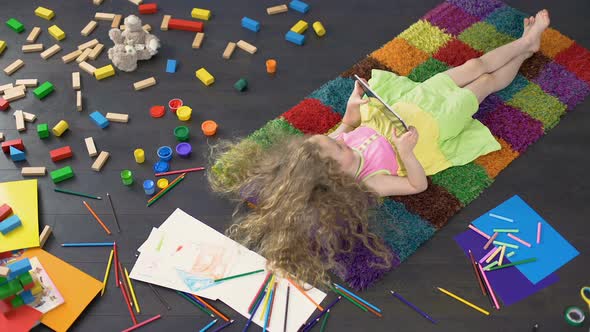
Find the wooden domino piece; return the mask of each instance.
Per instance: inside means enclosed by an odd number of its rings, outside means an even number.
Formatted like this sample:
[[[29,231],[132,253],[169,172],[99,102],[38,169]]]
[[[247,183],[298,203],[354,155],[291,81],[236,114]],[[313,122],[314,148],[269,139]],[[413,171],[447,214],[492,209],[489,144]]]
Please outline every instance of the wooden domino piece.
[[[99,42],[98,39],[94,39],[79,45],[77,48],[79,49],[77,50],[83,51],[88,48],[94,48],[97,44],[98,46]]]
[[[115,17],[115,14],[113,13],[107,13],[97,12],[95,15],[95,20],[109,21],[113,21]]]
[[[81,35],[83,36],[87,36],[91,34],[94,31],[98,24],[96,21],[92,20],[81,30]]]
[[[142,4],[143,0],[130,0],[128,1],[138,6],[141,4]]]
[[[92,157],[96,156],[98,154],[96,148],[93,138],[94,137],[89,137],[85,138],[85,143],[89,156]]]
[[[103,4],[101,3],[105,0],[93,0],[93,4],[99,6],[97,5]]]
[[[47,49],[39,55],[45,60],[47,60],[61,50],[61,47],[57,44],[56,44],[51,47]]]
[[[17,79],[15,85],[23,85],[26,87],[36,87],[38,84],[38,79]]]
[[[23,167],[21,170],[21,175],[24,176],[44,176],[46,173],[46,167]]]
[[[4,266],[0,266],[0,277],[5,278],[7,278],[10,272],[10,269],[8,267]]]
[[[101,152],[94,162],[91,167],[92,170],[99,172],[102,168],[108,159],[110,155],[109,153],[105,151],[101,151]]]
[[[3,99],[9,102],[20,99],[25,97],[26,93],[25,89],[21,88],[21,86],[17,86],[6,90],[5,89]]]
[[[287,5],[283,4],[281,5],[279,5],[267,8],[267,14],[269,15],[273,15],[286,12],[288,11],[288,9]]]
[[[79,90],[81,86],[80,73],[78,72],[73,72],[72,75],[72,86],[74,90]]]
[[[62,55],[62,60],[64,64],[66,64],[71,62],[75,60],[75,59],[83,52],[79,50],[76,50],[74,51],[63,56]]]
[[[107,121],[108,120],[114,122],[123,123],[127,123],[129,118],[129,116],[128,114],[118,113],[110,113],[110,112],[106,114]]]
[[[5,136],[4,133],[0,132],[0,142],[3,142],[5,140]]]
[[[236,43],[232,42],[229,42],[226,47],[222,55],[223,59],[230,59],[236,47]]]
[[[34,43],[38,37],[41,32],[41,28],[39,27],[34,27],[29,34],[26,40],[29,43]]]
[[[82,101],[82,93],[79,89],[76,93],[76,108],[79,112],[83,110]]]
[[[94,47],[89,55],[89,58],[92,60],[96,60],[103,50],[104,48],[104,44],[100,44],[100,43]]]
[[[18,70],[23,66],[24,66],[24,61],[20,59],[18,59],[6,67],[3,70],[5,74],[10,76],[11,75]]]
[[[23,116],[25,122],[34,122],[36,119],[36,115],[31,113],[25,112],[21,110],[19,111],[22,112]],[[16,117],[16,112],[20,110],[18,110],[14,112],[13,115],[14,116]]]
[[[88,63],[84,61],[80,63],[79,62],[79,67],[86,72],[91,75],[94,75],[94,73],[96,70],[96,68]]]
[[[119,14],[116,14],[111,24],[111,28],[118,28],[122,20],[123,16]]]
[[[46,224],[40,236],[40,243],[39,247],[42,248],[51,234],[52,233],[52,229],[51,226],[47,225]]]
[[[16,123],[16,128],[18,132],[26,130],[26,127],[24,119],[23,111],[22,110],[18,110],[14,112],[15,121]]]
[[[168,24],[171,18],[171,15],[164,15],[163,18],[160,28],[163,31],[167,31],[168,29]]]
[[[92,48],[86,48],[76,59],[75,61],[78,63],[80,63],[87,60],[89,56],[92,51]]]
[[[192,44],[192,48],[194,49],[198,49],[200,48],[204,38],[205,34],[200,32],[196,34]]]
[[[145,79],[134,83],[133,86],[136,92],[152,86],[156,84],[157,83],[155,78],[154,77],[150,77],[150,78]]]
[[[251,54],[252,54],[256,53],[257,49],[256,47],[245,41],[241,40],[237,42],[237,47]]]
[[[150,25],[148,24],[146,24],[142,26],[142,29],[147,32],[151,32],[151,28],[152,29]]]
[[[42,52],[44,48],[43,44],[29,44],[27,45],[23,45],[21,49],[23,53]]]
[[[6,90],[10,89],[14,87],[12,83],[8,83],[8,84],[1,85],[0,88],[0,94],[3,94],[5,90]]]

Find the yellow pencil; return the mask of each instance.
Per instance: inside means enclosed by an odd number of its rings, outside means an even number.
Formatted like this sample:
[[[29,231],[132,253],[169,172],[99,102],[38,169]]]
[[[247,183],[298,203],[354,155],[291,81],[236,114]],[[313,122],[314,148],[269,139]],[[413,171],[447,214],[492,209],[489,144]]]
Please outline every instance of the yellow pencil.
[[[267,287],[267,290],[264,301],[261,307],[262,308],[261,313],[260,319],[263,320],[269,299],[269,296],[274,284],[275,280],[275,276],[273,275]]]
[[[133,286],[132,285],[128,272],[126,268],[124,268],[125,275],[132,297],[137,313],[140,313],[140,309],[139,304],[136,297]]]
[[[451,297],[480,312],[486,315],[489,315],[490,313],[480,307],[475,305],[460,297],[444,289],[439,287],[437,287],[438,290]]]
[[[111,250],[110,255],[105,273],[104,279],[103,280],[103,284],[101,292],[101,296],[103,296],[104,292],[105,292],[106,286],[108,279],[109,274],[111,265],[112,265],[112,261],[114,252],[115,251]]]

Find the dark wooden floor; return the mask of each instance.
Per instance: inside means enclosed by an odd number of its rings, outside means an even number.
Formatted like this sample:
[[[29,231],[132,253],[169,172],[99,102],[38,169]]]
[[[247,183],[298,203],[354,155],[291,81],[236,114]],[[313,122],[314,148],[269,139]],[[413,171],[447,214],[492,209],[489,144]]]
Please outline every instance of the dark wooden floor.
[[[0,68],[21,57],[27,65],[11,78],[0,74],[0,85],[19,77],[53,81],[57,91],[43,101],[36,100],[30,92],[26,100],[15,102],[16,108],[38,114],[37,124],[47,122],[52,127],[59,119],[67,119],[72,130],[63,137],[40,141],[32,124],[20,137],[24,138],[29,164],[53,168],[72,164],[77,176],[63,185],[69,189],[113,195],[123,231],[108,238],[121,244],[121,260],[129,268],[135,262],[134,252],[153,226],[158,226],[177,206],[221,231],[229,225],[232,208],[228,202],[211,195],[203,174],[193,174],[152,208],[145,208],[145,197],[139,184],[125,188],[118,179],[120,170],[128,168],[134,171],[137,180],[149,178],[157,146],[175,144],[172,129],[180,123],[169,113],[162,119],[151,119],[148,114],[149,107],[178,96],[193,108],[191,143],[195,152],[190,161],[173,160],[174,169],[206,164],[207,140],[199,133],[199,123],[208,118],[220,123],[219,139],[246,135],[289,108],[322,84],[392,38],[437,4],[439,0],[355,1],[309,1],[312,9],[304,18],[310,22],[321,19],[329,33],[321,41],[308,34],[308,43],[301,48],[283,41],[283,35],[301,16],[292,12],[271,17],[265,14],[265,7],[276,4],[272,1],[158,1],[161,9],[158,15],[142,16],[162,41],[161,53],[132,73],[117,73],[116,77],[99,82],[82,72],[85,111],[78,113],[75,109],[75,95],[71,88],[70,73],[78,70],[74,64],[64,65],[59,58],[85,40],[79,32],[97,11],[129,14],[137,12],[137,8],[126,0],[106,1],[98,8],[89,1],[16,1],[0,0],[1,21],[14,17],[26,24],[27,32],[17,35],[4,26],[0,26],[0,39],[8,41],[8,48],[0,58]],[[578,291],[588,280],[590,262],[587,255],[590,210],[587,167],[590,162],[587,144],[590,140],[590,102],[586,101],[499,176],[494,185],[453,219],[449,224],[396,271],[391,273],[363,295],[385,311],[382,320],[362,313],[348,303],[341,303],[333,312],[327,328],[332,331],[529,331],[534,322],[539,322],[543,331],[565,331],[570,329],[562,319],[562,310],[569,305],[583,306]],[[443,285],[485,306],[486,300],[480,297],[469,267],[452,237],[466,228],[468,222],[513,195],[518,193],[581,251],[582,255],[559,271],[561,282],[487,318],[437,293],[433,287]],[[49,177],[39,180],[41,223],[54,226],[54,235],[45,246],[47,250],[99,279],[103,276],[107,249],[63,249],[58,244],[70,241],[107,241],[103,231],[91,220],[78,198],[55,194]],[[170,290],[160,290],[173,309],[167,312],[143,283],[136,287],[142,308],[141,320],[160,313],[165,317],[156,323],[145,327],[144,331],[195,331],[210,320]],[[529,13],[545,7],[551,11],[552,26],[590,48],[590,1],[513,1],[508,4]],[[119,294],[111,284],[104,297],[95,300],[73,327],[74,331],[116,331],[130,326],[131,322]],[[158,30],[162,13],[188,18],[193,6],[211,9],[215,15],[206,25],[206,37],[201,50],[191,50],[192,33]],[[64,50],[49,61],[43,61],[36,53],[21,55],[20,48],[32,26],[44,27],[39,41],[47,46],[53,44],[45,29],[52,24],[58,24],[68,35],[60,44]],[[92,172],[82,139],[92,135],[99,149],[111,152],[112,156],[102,173]],[[129,124],[114,124],[101,131],[88,120],[88,113],[94,111],[131,113]],[[432,325],[392,298],[387,291],[392,287],[440,321],[439,325]],[[254,56],[237,51],[229,62],[221,58],[226,42],[239,39],[249,41],[260,49]],[[74,160],[54,166],[48,157],[48,149],[70,144],[74,151]],[[0,158],[0,181],[21,179],[16,166],[7,158]],[[9,139],[18,137],[11,112],[0,115],[0,128]],[[194,76],[194,70],[204,66],[216,77],[216,83],[207,89]],[[142,92],[133,92],[131,83],[153,75],[157,77],[158,85]],[[256,34],[239,27],[242,15],[261,20],[262,30]],[[57,16],[51,23],[38,18],[32,12],[39,5],[54,9]],[[265,74],[264,61],[270,57],[277,58],[280,72],[272,79]],[[107,22],[100,22],[99,27],[91,36],[110,46]],[[133,162],[132,151],[138,146],[146,150],[149,162],[139,166]],[[113,224],[106,201],[91,202],[107,223]],[[236,93],[231,87],[240,76],[249,79],[250,87],[247,93]],[[227,331],[241,331],[245,320],[220,303],[220,308],[239,321]],[[179,73],[165,74],[165,63],[168,58],[179,59]],[[97,67],[109,63],[104,53],[96,63]]]

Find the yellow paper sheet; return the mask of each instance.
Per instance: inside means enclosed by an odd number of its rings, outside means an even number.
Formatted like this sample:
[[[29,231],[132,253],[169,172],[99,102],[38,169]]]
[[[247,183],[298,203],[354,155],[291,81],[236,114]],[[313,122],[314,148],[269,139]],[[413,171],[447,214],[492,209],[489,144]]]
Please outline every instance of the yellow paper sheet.
[[[39,246],[38,198],[37,179],[28,180],[0,183],[0,204],[8,204],[16,215],[21,219],[22,226],[5,235],[0,233],[0,252],[8,251]]]
[[[102,286],[101,282],[69,264],[43,250],[38,248],[25,250],[23,256],[31,258],[36,256],[48,274],[63,297],[65,301],[62,305],[49,312],[42,317],[41,322],[48,327],[58,332],[67,331],[74,322],[101,290]]]

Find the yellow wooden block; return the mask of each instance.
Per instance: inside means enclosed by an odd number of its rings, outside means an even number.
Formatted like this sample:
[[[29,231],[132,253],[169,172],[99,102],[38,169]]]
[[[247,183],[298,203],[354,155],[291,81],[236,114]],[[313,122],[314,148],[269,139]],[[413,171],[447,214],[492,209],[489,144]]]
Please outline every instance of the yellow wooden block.
[[[209,20],[211,16],[211,11],[209,10],[197,8],[193,8],[191,12],[191,16],[194,18],[204,20]]]
[[[2,40],[0,40],[0,54],[4,53],[3,52],[6,48],[6,42]]]
[[[94,71],[94,75],[98,81],[115,75],[115,71],[113,66],[112,65],[108,65],[100,68],[98,68]]]
[[[306,21],[300,20],[290,29],[290,30],[295,32],[299,34],[303,34],[308,28],[308,24]]]
[[[58,41],[63,40],[66,36],[65,32],[58,27],[57,25],[54,25],[48,28],[48,30],[49,34]]]
[[[55,16],[54,11],[40,6],[36,8],[35,13],[36,16],[43,18],[47,20],[50,20]]]
[[[213,76],[204,68],[201,68],[194,73],[196,73],[196,77],[204,84],[207,86],[208,86],[214,83],[215,80]]]
[[[35,281],[35,286],[31,289],[31,293],[34,297],[35,296],[43,291],[43,287],[42,286],[39,282]]]
[[[317,36],[320,37],[324,36],[326,34],[326,30],[325,29],[321,22],[317,21],[315,22],[314,22],[312,26]]]

